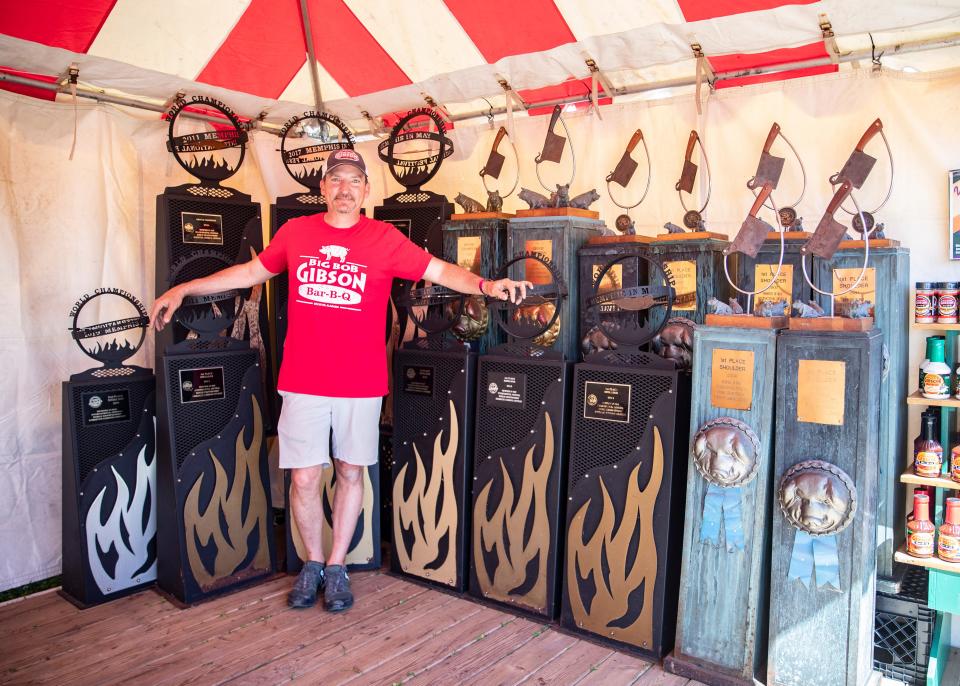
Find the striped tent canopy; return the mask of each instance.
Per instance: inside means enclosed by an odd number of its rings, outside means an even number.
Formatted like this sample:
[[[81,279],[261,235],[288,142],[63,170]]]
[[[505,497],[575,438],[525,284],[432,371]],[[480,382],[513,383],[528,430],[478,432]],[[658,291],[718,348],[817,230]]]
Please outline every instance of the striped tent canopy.
[[[32,87],[22,80],[62,84],[71,64],[78,68],[79,88],[151,103],[160,109],[180,92],[222,99],[243,116],[276,123],[317,105],[307,44],[313,42],[320,105],[363,131],[390,120],[390,114],[436,103],[455,119],[510,107],[536,112],[538,103],[586,101],[593,92],[599,104],[693,85],[699,72],[702,83],[719,88],[881,64],[884,68],[930,71],[960,64],[960,0],[876,0],[870,3],[833,0],[786,2],[782,0],[482,0],[166,0],[160,2],[141,0],[5,0],[0,15],[0,87],[54,99],[56,92]]]

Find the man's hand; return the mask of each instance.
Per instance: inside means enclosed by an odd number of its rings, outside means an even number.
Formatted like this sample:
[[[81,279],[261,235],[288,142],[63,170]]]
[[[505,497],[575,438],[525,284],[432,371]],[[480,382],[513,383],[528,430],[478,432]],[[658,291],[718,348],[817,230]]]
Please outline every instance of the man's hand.
[[[533,288],[533,284],[528,281],[516,281],[505,277],[504,279],[484,281],[482,290],[485,295],[502,300],[508,300],[515,304],[520,302],[526,298],[526,292],[527,288]]]
[[[167,291],[155,300],[150,315],[150,327],[155,327],[157,331],[161,331],[171,320],[175,312],[181,304],[184,296],[184,292],[182,286],[175,286]]]

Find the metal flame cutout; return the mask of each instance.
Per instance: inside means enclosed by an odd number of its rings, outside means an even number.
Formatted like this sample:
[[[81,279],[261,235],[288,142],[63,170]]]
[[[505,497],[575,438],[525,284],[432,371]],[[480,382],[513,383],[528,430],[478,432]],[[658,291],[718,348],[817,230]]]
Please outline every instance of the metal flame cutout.
[[[502,497],[491,517],[486,517],[488,500],[495,479],[491,479],[481,491],[474,506],[474,557],[477,577],[484,596],[505,602],[522,604],[539,611],[545,610],[547,602],[547,564],[550,551],[549,520],[547,512],[547,485],[554,459],[554,436],[550,413],[544,413],[544,440],[540,468],[534,468],[534,455],[537,445],[532,445],[525,455],[519,494],[514,497],[514,486],[502,457],[499,458],[502,477]],[[491,578],[482,552],[496,550],[498,562]],[[515,591],[529,585],[528,567],[535,559],[538,563],[534,572],[535,579],[531,588],[522,595],[514,595]],[[532,511],[532,525],[527,525]]]
[[[209,453],[216,476],[212,496],[202,512],[199,501],[204,474],[200,474],[187,496],[184,505],[184,519],[187,555],[191,572],[201,589],[209,591],[235,581],[237,577],[251,576],[270,571],[271,565],[268,537],[271,532],[266,492],[260,476],[259,462],[263,435],[263,422],[257,398],[252,396],[253,434],[249,447],[244,445],[243,436],[245,427],[240,427],[235,444],[235,469],[232,483],[212,448]],[[212,541],[214,548],[213,574],[209,572],[203,562],[198,546],[208,547]],[[249,556],[249,540],[255,530],[257,534],[255,554],[247,565],[240,567]],[[248,492],[248,503],[245,513],[243,507],[245,492]],[[221,528],[221,519],[225,525],[225,530]]]
[[[652,472],[646,488],[641,490],[638,479],[641,462],[630,472],[622,518],[616,522],[616,511],[602,478],[598,479],[603,503],[600,522],[588,541],[584,540],[584,521],[593,498],[585,502],[572,519],[567,542],[567,574],[570,605],[577,625],[600,635],[642,647],[650,647],[653,643],[653,601],[657,571],[657,551],[654,539],[653,521],[655,504],[662,480],[664,467],[663,449],[659,429],[654,427]],[[591,582],[596,589],[592,597],[584,597],[582,581]],[[631,597],[639,590],[642,595],[642,605],[631,601]],[[638,546],[630,546],[633,539],[638,539]]]
[[[136,480],[132,497],[126,483],[112,465],[111,470],[116,483],[117,493],[115,502],[105,522],[101,522],[106,486],[97,494],[87,512],[85,522],[87,555],[92,575],[101,593],[105,594],[114,593],[156,579],[157,569],[156,554],[150,555],[149,545],[156,535],[157,518],[156,507],[156,469],[155,452],[147,463],[146,443],[137,455]],[[112,548],[118,556],[111,575],[104,567],[100,552],[108,553]],[[143,526],[144,504],[150,502],[147,523]]]
[[[406,499],[403,494],[403,487],[410,461],[403,465],[394,481],[393,494],[395,552],[404,571],[452,586],[456,584],[457,574],[455,550],[459,514],[453,485],[455,460],[459,443],[459,427],[454,403],[449,401],[450,428],[446,452],[441,449],[443,432],[438,432],[434,440],[432,465],[429,477],[416,444],[413,448],[416,464],[414,485]],[[443,537],[447,537],[446,557],[440,567],[434,567]],[[414,532],[411,550],[406,549],[401,529]],[[442,510],[437,514],[437,501],[442,497]]]
[[[370,477],[370,469],[364,468],[363,485],[364,483],[362,506],[359,519],[362,524],[358,524],[357,531],[362,531],[362,537],[349,549],[345,558],[345,564],[368,564],[374,557],[373,522],[374,500],[373,486]],[[332,523],[331,519],[332,505],[336,489],[334,467],[323,468],[319,496],[323,505],[324,519],[322,530],[322,549],[329,551],[332,547]],[[302,561],[309,559],[305,545],[296,523],[296,517],[289,517],[291,528],[291,535],[296,553]]]

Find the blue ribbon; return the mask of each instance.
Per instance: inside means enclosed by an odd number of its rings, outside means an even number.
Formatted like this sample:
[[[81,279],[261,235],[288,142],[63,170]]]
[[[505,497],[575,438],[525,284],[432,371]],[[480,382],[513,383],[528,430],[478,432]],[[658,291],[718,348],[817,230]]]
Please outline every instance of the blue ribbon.
[[[831,584],[836,590],[840,590],[839,560],[837,543],[835,535],[815,537],[804,531],[797,530],[793,547],[790,566],[788,573],[788,579],[799,579],[804,586],[809,589],[814,570],[816,570],[816,583],[819,588]]]
[[[744,549],[744,537],[742,521],[741,487],[723,488],[711,483],[708,486],[703,505],[703,515],[700,532],[700,541],[720,545],[720,530],[722,521],[726,542],[726,548],[728,552]]]

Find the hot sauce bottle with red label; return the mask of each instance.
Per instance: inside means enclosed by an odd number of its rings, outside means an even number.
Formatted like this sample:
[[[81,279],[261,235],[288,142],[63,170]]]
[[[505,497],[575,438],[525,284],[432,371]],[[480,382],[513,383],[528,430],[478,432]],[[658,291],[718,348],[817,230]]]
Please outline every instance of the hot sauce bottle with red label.
[[[936,438],[936,428],[935,419],[932,415],[925,414],[921,415],[921,432],[914,442],[914,462],[913,467],[914,473],[918,476],[930,478],[936,478],[940,476],[943,463],[943,448]]]
[[[930,499],[928,495],[920,493],[914,493],[914,519],[908,523],[907,552],[914,557],[923,558],[933,557],[934,551],[935,525],[930,521],[929,512]]]
[[[938,557],[944,561],[960,563],[960,498],[947,498],[945,520],[939,531],[938,548]]]

